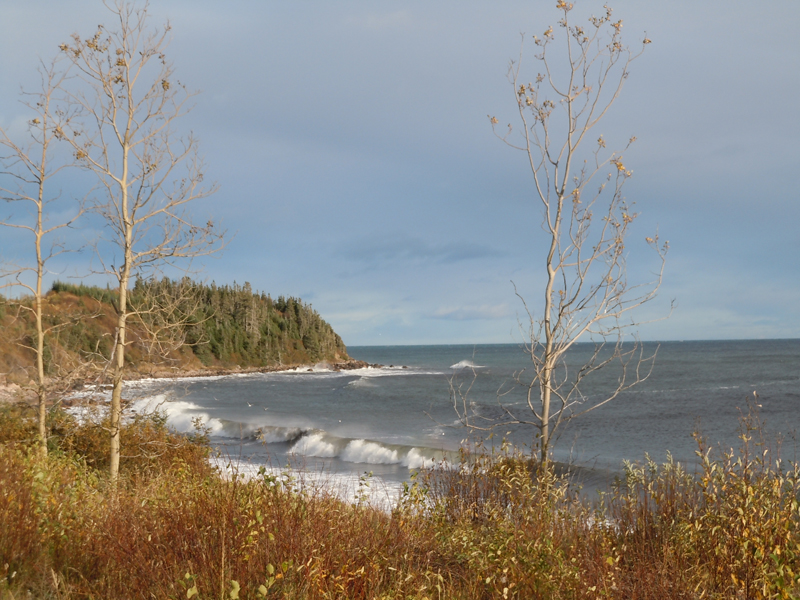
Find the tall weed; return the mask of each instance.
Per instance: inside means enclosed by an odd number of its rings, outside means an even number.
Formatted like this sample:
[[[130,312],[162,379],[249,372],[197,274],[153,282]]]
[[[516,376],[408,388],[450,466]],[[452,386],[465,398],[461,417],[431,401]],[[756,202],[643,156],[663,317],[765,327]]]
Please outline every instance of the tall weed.
[[[85,598],[286,598],[549,599],[796,598],[800,595],[799,474],[796,464],[784,462],[761,438],[756,416],[743,416],[741,449],[716,454],[699,441],[699,462],[694,472],[671,459],[626,465],[622,479],[593,506],[570,491],[567,480],[509,448],[464,451],[458,468],[439,467],[419,472],[396,507],[387,514],[364,503],[347,504],[317,487],[263,471],[257,478],[223,477],[205,461],[209,450],[202,437],[191,439],[171,433],[159,418],[134,421],[123,435],[127,449],[119,486],[109,486],[105,473],[103,431],[95,426],[53,421],[55,450],[43,460],[27,440],[26,425],[0,415],[0,597]]]

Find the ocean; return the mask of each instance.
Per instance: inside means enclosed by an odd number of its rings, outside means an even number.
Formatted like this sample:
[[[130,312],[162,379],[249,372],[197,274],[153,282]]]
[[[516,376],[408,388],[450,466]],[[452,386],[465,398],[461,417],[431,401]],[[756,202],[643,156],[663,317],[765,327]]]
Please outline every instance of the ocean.
[[[324,365],[284,372],[184,379],[130,382],[126,394],[135,399],[132,410],[162,410],[175,430],[190,431],[198,422],[208,429],[222,465],[234,463],[247,470],[288,468],[309,473],[322,473],[336,481],[356,482],[367,473],[372,486],[397,491],[414,469],[444,461],[456,462],[461,445],[482,437],[485,447],[498,446],[504,439],[529,453],[537,430],[529,425],[504,425],[491,432],[471,432],[462,425],[453,407],[452,388],[460,389],[459,401],[489,422],[507,411],[524,420],[530,414],[526,406],[524,383],[529,359],[518,344],[497,345],[371,346],[347,348],[351,356],[383,367],[334,372]],[[697,462],[695,432],[700,432],[708,444],[723,450],[738,446],[739,418],[751,408],[758,411],[768,440],[782,439],[783,456],[788,459],[796,457],[796,435],[800,422],[800,339],[645,343],[645,351],[658,351],[650,378],[597,409],[573,420],[562,430],[554,448],[554,459],[599,476],[591,485],[597,489],[621,470],[623,460],[642,461],[646,455],[661,463],[669,452],[677,460],[690,465]],[[586,379],[583,388],[585,407],[605,396],[615,385],[620,372],[611,365]],[[573,370],[590,356],[593,346],[579,343],[567,358]]]

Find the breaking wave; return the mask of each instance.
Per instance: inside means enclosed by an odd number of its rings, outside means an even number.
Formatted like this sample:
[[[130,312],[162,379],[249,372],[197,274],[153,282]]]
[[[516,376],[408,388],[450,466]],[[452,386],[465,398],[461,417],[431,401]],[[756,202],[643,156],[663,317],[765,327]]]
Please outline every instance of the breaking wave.
[[[246,479],[255,479],[265,477],[271,478],[275,485],[280,485],[295,490],[303,490],[311,494],[328,494],[350,503],[358,503],[365,502],[373,507],[389,513],[396,505],[403,493],[403,483],[390,481],[379,478],[350,473],[332,473],[324,471],[312,471],[290,468],[280,468],[237,460],[211,458],[210,462],[217,467],[223,476],[230,477],[235,474]]]
[[[313,434],[302,436],[293,446],[288,453],[292,454],[296,454],[304,456],[330,458],[337,456],[338,451],[334,444],[324,439],[324,434],[320,433],[313,433]]]
[[[455,370],[467,369],[484,368],[484,366],[475,364],[470,360],[463,360],[449,367]]]
[[[158,394],[153,396],[137,400],[129,407],[129,412],[133,414],[148,414],[156,412],[164,415],[170,427],[181,433],[190,433],[196,431],[198,426],[206,428],[211,435],[225,435],[225,430],[231,426],[223,420],[211,416],[196,404],[185,400],[170,400],[166,394]]]
[[[335,458],[343,462],[362,464],[395,464],[404,466],[410,469],[429,468],[443,463],[452,462],[453,458],[447,451],[390,444],[386,444],[372,440],[339,438],[320,431],[314,431],[301,436],[289,450],[289,454],[322,458]]]

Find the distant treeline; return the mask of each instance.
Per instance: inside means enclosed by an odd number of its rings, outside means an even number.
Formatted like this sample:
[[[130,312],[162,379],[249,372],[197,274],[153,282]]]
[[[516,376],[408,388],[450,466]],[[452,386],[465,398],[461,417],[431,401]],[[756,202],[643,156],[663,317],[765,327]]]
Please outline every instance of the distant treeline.
[[[346,348],[341,339],[310,305],[297,298],[280,296],[276,299],[262,292],[253,291],[249,283],[218,286],[214,283],[207,285],[186,279],[179,281],[164,279],[157,281],[137,281],[133,289],[133,302],[147,305],[151,298],[156,302],[162,298],[184,298],[187,308],[179,312],[179,318],[187,317],[186,342],[204,365],[214,362],[254,366],[342,359],[347,357]]]
[[[164,279],[157,280],[137,280],[129,293],[129,302],[137,310],[130,322],[128,361],[132,364],[167,362],[185,367],[197,366],[242,367],[257,367],[348,359],[346,348],[341,339],[310,305],[297,298],[279,296],[276,300],[267,294],[252,290],[249,283],[228,285],[204,284],[185,278],[178,280]],[[53,373],[54,363],[108,359],[113,346],[118,291],[114,289],[60,282],[55,282],[46,298],[44,326],[54,328],[46,341],[45,355],[48,372]],[[13,309],[14,305],[30,303],[29,298],[13,302],[0,298],[0,339],[13,343],[0,345],[0,369],[26,368],[34,355],[24,348],[31,345],[34,333],[30,313],[24,310]]]

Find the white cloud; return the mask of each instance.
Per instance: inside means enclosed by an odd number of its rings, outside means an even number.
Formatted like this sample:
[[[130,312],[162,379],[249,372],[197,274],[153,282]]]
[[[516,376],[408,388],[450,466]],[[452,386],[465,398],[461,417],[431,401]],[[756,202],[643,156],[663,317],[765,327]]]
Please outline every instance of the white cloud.
[[[432,314],[432,318],[448,320],[474,320],[497,319],[506,319],[513,314],[510,310],[506,303],[495,305],[484,304],[480,305],[449,306],[440,308]]]

